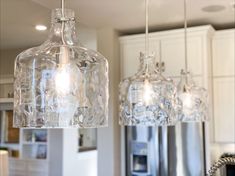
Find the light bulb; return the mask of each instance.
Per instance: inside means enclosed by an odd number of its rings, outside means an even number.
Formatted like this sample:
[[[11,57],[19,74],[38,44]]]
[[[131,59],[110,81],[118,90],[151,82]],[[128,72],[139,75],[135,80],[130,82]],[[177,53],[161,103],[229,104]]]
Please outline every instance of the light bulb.
[[[152,85],[150,84],[148,79],[147,78],[144,82],[144,88],[143,97],[145,104],[146,105],[150,105],[152,103],[152,99],[153,93]]]
[[[62,46],[60,47],[59,62],[59,68],[57,69],[55,81],[56,85],[56,90],[58,94],[65,94],[69,93],[70,85],[70,76],[68,72],[69,69],[67,68],[69,61],[69,53],[68,48],[64,47],[66,46]]]
[[[56,86],[56,90],[58,94],[63,94],[61,95],[68,94],[70,90],[70,76],[66,69],[67,68],[59,68],[56,73],[55,82]]]
[[[184,109],[185,108],[190,109],[193,107],[193,99],[192,101],[193,98],[191,94],[189,93],[184,93],[182,94],[181,94],[180,98],[183,104]]]

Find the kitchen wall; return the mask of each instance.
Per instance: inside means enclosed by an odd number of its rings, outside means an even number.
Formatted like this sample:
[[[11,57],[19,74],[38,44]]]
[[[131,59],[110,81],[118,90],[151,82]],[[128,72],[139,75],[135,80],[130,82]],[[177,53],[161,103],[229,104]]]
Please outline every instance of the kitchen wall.
[[[109,91],[110,95],[109,102],[109,127],[105,128],[98,129],[98,176],[121,176],[121,168],[120,164],[123,160],[121,162],[121,148],[120,150],[121,143],[120,128],[119,124],[118,107],[118,87],[120,79],[120,67],[119,48],[118,33],[114,29],[108,28],[104,28],[97,31],[97,45],[98,51],[102,53],[108,60],[109,64]]]
[[[25,49],[0,49],[0,75],[13,75],[14,71],[14,61],[17,55]]]

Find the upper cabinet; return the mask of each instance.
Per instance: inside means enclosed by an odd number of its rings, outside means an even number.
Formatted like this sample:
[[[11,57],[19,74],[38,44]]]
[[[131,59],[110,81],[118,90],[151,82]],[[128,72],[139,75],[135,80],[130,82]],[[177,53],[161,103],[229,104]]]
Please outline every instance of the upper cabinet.
[[[234,72],[235,54],[234,56],[235,50],[235,29],[231,30],[225,30],[216,32],[213,41],[213,72],[214,106],[214,138],[215,142],[226,143],[235,143],[235,135],[234,131],[235,127],[234,98]]]
[[[165,63],[166,68],[165,73],[166,76],[180,76],[180,70],[185,68],[185,55],[184,51],[185,49],[184,34],[182,30],[177,30],[179,31],[172,31],[166,36],[162,36],[161,41],[161,53],[162,59]],[[203,39],[202,33],[207,32],[202,29],[200,32],[192,30],[189,30],[188,39],[188,55],[189,61],[188,65],[190,72],[191,70],[195,77],[195,75],[202,75],[203,73],[203,63],[204,59],[207,59],[207,55],[204,51]]]
[[[121,46],[120,44],[121,50],[121,73],[122,78],[134,75],[137,71],[139,66],[139,62],[140,52],[145,52],[145,36],[143,35],[135,35],[131,36],[123,37],[120,38]],[[159,42],[158,40],[154,38],[150,38],[149,49],[151,54],[153,54],[157,57],[159,57]]]
[[[156,57],[156,63],[161,58],[165,65],[165,69],[164,76],[171,77],[175,78],[180,76],[180,70],[185,68],[184,39],[184,29],[178,29],[176,30],[172,30],[160,32],[150,33],[150,53],[155,53]],[[204,77],[202,81],[207,88],[208,81],[208,77],[211,73],[211,66],[208,64],[211,63],[211,42],[214,31],[211,26],[204,26],[200,27],[188,28],[188,56],[189,60],[188,66],[190,71],[196,76]],[[144,37],[144,33],[139,35],[132,35],[128,36],[120,37],[121,63],[121,69],[122,77],[127,77],[132,75],[137,72],[138,67],[139,63],[139,51],[144,52],[145,44]]]
[[[235,48],[235,44],[234,46],[235,40],[235,30],[233,29],[231,30],[225,30],[216,32],[216,33],[213,39],[213,76],[215,77],[220,76],[218,77],[225,76],[234,76]]]

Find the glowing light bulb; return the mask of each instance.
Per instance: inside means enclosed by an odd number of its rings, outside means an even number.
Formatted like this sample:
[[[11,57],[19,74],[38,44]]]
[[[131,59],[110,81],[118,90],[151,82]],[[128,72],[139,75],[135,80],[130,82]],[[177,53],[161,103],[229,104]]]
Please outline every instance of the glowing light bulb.
[[[59,65],[60,65],[58,69],[57,69],[55,81],[56,85],[56,90],[58,94],[63,94],[61,95],[68,94],[70,90],[70,76],[68,70],[71,70],[66,66],[68,66],[69,60],[69,52],[67,47],[61,46],[60,48]]]
[[[61,68],[57,71],[55,80],[56,88],[57,93],[61,94],[65,94],[69,93],[70,89],[70,78],[69,73],[65,70],[67,69],[63,68],[61,70]]]
[[[193,98],[191,94],[189,93],[183,93],[181,96],[181,98],[183,105],[184,108],[188,108],[189,109],[193,107],[193,102],[192,98]]]
[[[153,95],[153,92],[152,85],[150,84],[148,79],[146,79],[144,83],[144,89],[143,98],[146,105],[150,105],[151,104],[153,100],[152,101],[153,96],[152,98]]]

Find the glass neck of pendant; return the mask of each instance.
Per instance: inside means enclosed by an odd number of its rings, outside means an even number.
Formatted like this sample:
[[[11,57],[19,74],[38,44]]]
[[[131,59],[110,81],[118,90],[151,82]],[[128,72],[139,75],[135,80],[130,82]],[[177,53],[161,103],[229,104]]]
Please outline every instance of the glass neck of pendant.
[[[190,72],[186,72],[183,70],[181,70],[181,80],[182,84],[192,86],[194,85],[194,82],[192,76]]]
[[[146,72],[150,73],[155,72],[155,67],[154,56],[141,56],[140,59],[140,70]]]
[[[49,40],[52,42],[57,43],[63,45],[74,45],[78,44],[78,41],[76,33],[75,16],[73,11],[68,9],[65,9],[63,14],[62,9],[56,9],[52,11],[52,23],[49,36]]]

